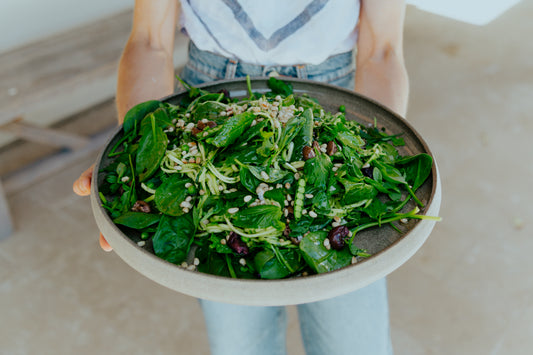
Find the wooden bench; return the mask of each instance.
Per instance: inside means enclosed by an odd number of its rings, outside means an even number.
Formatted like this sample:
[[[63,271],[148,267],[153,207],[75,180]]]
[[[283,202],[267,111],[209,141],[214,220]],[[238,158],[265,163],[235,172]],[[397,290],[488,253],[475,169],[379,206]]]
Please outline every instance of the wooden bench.
[[[63,148],[62,155],[43,164],[36,164],[40,172],[33,170],[6,181],[0,182],[0,238],[10,235],[13,228],[5,195],[31,180],[57,170],[60,166],[59,161],[63,162],[78,158],[82,155],[100,148],[105,141],[106,134],[89,137],[53,128],[51,126],[73,115],[103,102],[114,98],[116,86],[116,76],[118,61],[131,29],[132,12],[127,11],[49,38],[45,40],[18,48],[0,55],[0,148],[21,139]],[[176,37],[175,68],[183,66],[186,59],[187,39],[179,33]]]

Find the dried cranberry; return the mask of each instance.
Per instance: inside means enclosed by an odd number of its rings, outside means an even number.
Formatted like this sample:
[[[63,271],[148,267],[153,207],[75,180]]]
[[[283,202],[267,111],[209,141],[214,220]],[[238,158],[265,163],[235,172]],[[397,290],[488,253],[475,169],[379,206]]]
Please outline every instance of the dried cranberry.
[[[372,179],[373,177],[373,167],[369,166],[370,167],[365,167],[361,168],[361,171],[363,175]]]
[[[198,129],[203,130],[206,126],[206,124],[202,121],[198,121],[196,126],[197,126]]]
[[[144,201],[140,200],[138,202],[137,200],[131,209],[131,210],[137,212],[150,213],[151,211],[149,204]]]
[[[217,92],[219,93],[223,93],[225,97],[229,99],[231,98],[230,93],[227,89],[223,89]]]
[[[313,148],[309,146],[304,146],[303,151],[303,156],[304,160],[308,160],[315,157],[315,152]]]
[[[345,226],[338,226],[334,228],[328,233],[328,238],[330,242],[331,247],[336,250],[340,250],[344,248],[345,244],[345,239],[349,234],[349,229]]]
[[[288,223],[287,223],[285,228],[283,232],[283,234],[286,238],[287,237],[290,235],[291,231],[291,230]]]
[[[334,155],[337,151],[337,147],[334,141],[329,141],[327,144],[326,153],[330,156]]]
[[[241,238],[237,233],[233,232],[231,232],[229,236],[227,241],[227,245],[236,253],[240,256],[245,256],[249,253],[249,249],[246,243],[243,242]]]

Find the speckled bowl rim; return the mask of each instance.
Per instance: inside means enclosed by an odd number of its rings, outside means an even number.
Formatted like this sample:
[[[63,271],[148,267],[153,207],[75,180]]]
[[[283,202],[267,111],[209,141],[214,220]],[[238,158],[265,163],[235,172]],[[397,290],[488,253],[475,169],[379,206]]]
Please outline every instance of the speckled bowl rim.
[[[195,297],[209,300],[235,304],[267,306],[299,304],[317,301],[341,295],[361,288],[390,274],[413,256],[424,243],[430,234],[436,222],[432,220],[418,220],[411,229],[389,245],[365,260],[341,269],[323,274],[277,280],[262,280],[232,279],[188,270],[159,258],[150,252],[140,247],[114,224],[101,204],[98,188],[98,180],[99,170],[106,150],[117,134],[121,133],[121,127],[117,127],[98,157],[93,174],[90,199],[97,226],[118,255],[134,269],[150,279],[173,290]],[[387,114],[407,129],[415,138],[425,153],[432,155],[425,141],[407,121],[374,101],[351,91],[334,86],[300,79],[282,78],[294,86],[295,92],[309,92],[304,88],[314,88],[331,91],[331,95],[351,95],[354,100]],[[424,211],[425,215],[438,216],[441,200],[441,184],[436,161],[429,180],[431,192]],[[198,86],[215,91],[233,85],[242,86],[242,89],[232,91],[233,96],[242,96],[246,94],[246,81],[242,79],[234,79]],[[267,78],[252,79],[252,87],[256,92],[267,91]],[[162,99],[162,101],[170,102],[184,92],[180,92]]]

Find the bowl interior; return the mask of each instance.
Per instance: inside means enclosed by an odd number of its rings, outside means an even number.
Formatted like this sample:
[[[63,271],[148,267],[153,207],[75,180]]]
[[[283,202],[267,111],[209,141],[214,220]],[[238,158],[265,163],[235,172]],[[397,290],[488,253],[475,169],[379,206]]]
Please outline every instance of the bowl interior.
[[[237,280],[185,270],[155,256],[151,242],[147,241],[143,247],[136,245],[141,239],[138,232],[115,226],[100,204],[98,187],[106,176],[98,172],[113,161],[108,156],[109,151],[122,136],[122,132],[119,127],[108,143],[98,159],[93,180],[92,202],[97,224],[117,253],[131,266],[141,273],[159,283],[178,291],[197,297],[232,303],[266,305],[302,303],[334,296],[363,286],[391,272],[409,258],[422,244],[431,232],[434,222],[425,220],[411,220],[401,227],[403,234],[386,225],[378,229],[369,229],[359,233],[355,241],[358,247],[366,250],[373,255],[366,260],[340,270],[324,274],[281,280]],[[423,153],[432,154],[422,138],[407,121],[379,104],[352,91],[325,84],[295,79],[282,79],[291,83],[296,95],[305,94],[316,99],[327,111],[336,112],[341,105],[345,106],[347,118],[365,125],[375,125],[385,128],[387,134],[400,134],[406,144],[398,149],[402,155]],[[440,185],[436,165],[434,165],[431,175],[419,189],[416,194],[426,207],[421,213],[436,213],[440,204]],[[215,93],[223,89],[228,91],[232,97],[247,97],[246,80],[236,79],[199,86]],[[251,84],[254,92],[268,92],[267,79],[252,79]],[[161,99],[167,103],[178,104],[189,93],[183,92]],[[236,292],[231,289],[238,285],[240,291]],[[415,205],[408,205],[405,209],[412,209]],[[256,297],[251,301],[250,296]]]

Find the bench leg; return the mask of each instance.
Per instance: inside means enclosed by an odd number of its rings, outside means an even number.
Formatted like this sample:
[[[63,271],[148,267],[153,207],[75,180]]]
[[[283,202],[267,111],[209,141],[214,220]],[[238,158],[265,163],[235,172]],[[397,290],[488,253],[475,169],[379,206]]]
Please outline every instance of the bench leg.
[[[7,199],[2,186],[2,184],[0,181],[0,240],[8,237],[12,234],[13,230],[13,225],[7,201]]]

